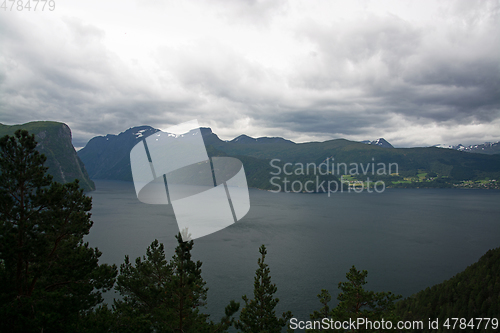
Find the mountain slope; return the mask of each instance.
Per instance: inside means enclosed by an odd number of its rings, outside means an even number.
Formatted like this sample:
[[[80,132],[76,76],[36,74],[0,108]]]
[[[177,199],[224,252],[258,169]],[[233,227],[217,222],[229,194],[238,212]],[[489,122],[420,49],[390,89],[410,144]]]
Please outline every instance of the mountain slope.
[[[500,142],[493,143],[491,142],[484,142],[486,143],[474,145],[464,146],[460,144],[456,146],[449,146],[437,145],[434,147],[446,148],[454,150],[462,151],[466,152],[486,154],[500,154]]]
[[[142,138],[158,131],[158,130],[148,126],[139,126],[127,130],[117,135],[109,135],[97,137],[90,140],[85,147],[77,153],[85,164],[91,178],[96,179],[107,179],[132,181],[132,177],[130,163],[130,151]],[[276,190],[277,186],[270,183],[269,178],[270,173],[276,170],[271,165],[269,159],[265,159],[242,155],[234,154],[229,154],[217,148],[229,144],[221,139],[208,128],[200,128],[200,129],[207,151],[208,157],[219,156],[232,156],[238,158],[243,163],[249,187],[272,190]],[[305,181],[315,179],[314,175],[294,175],[287,176],[288,181],[292,182],[295,180]],[[295,145],[293,142],[279,138],[276,142],[263,144],[264,146],[279,145]],[[319,175],[320,182],[324,180],[337,180],[336,177],[329,175]],[[274,180],[274,184],[278,184],[284,189],[284,183],[285,179]],[[236,145],[246,146],[261,145],[260,142],[247,144],[243,143],[236,143]],[[283,162],[277,162],[275,165],[283,168]],[[275,138],[270,138],[273,142]]]
[[[84,163],[89,174],[92,179],[107,179],[132,181],[132,177],[130,165],[130,152],[133,147],[144,138],[160,130],[149,126],[138,126],[129,129],[116,135],[112,134],[92,138],[85,147],[78,151],[78,155]],[[215,147],[224,142],[217,135],[212,132],[210,128],[200,128],[200,131],[207,147],[213,143],[214,151],[212,156],[219,156],[220,152]]]
[[[439,284],[421,291],[397,303],[397,312],[406,320],[422,320],[426,323],[429,318],[435,319],[439,318],[441,331],[449,331],[442,326],[446,319],[454,317],[467,318],[467,323],[472,318],[498,318],[500,311],[500,247],[487,252],[477,262],[466,268],[463,272],[459,273],[452,278]],[[469,326],[459,332],[472,331],[477,332],[481,330],[471,330]],[[492,331],[490,322],[489,329],[484,331]],[[484,324],[480,329],[484,329]]]
[[[265,159],[279,159],[284,162],[297,163],[314,163],[319,164],[327,158],[333,159],[334,163],[358,164],[377,163],[382,163],[386,165],[390,163],[397,163],[400,174],[406,176],[415,176],[419,170],[436,173],[442,176],[460,180],[476,179],[486,177],[496,179],[500,178],[500,156],[496,155],[469,154],[462,152],[433,147],[425,148],[395,148],[391,149],[383,148],[377,145],[368,145],[363,143],[350,141],[343,139],[337,139],[323,142],[314,142],[295,144],[240,145],[232,142],[220,142],[213,144],[216,148],[230,155],[242,155]]]
[[[393,162],[397,165],[400,179],[386,179],[390,180],[399,180],[405,177],[413,177],[420,173],[434,173],[453,181],[481,179],[488,177],[492,179],[500,179],[500,155],[490,155],[472,154],[440,148],[397,148],[387,149],[375,144],[367,144],[340,139],[322,142],[296,143],[279,138],[260,138],[256,139],[245,136],[241,136],[231,141],[223,141],[209,128],[201,128],[201,134],[210,156],[218,156],[222,154],[240,158],[243,162],[244,157],[250,158],[245,165],[246,171],[263,178],[252,182],[256,187],[265,188],[264,183],[268,183],[271,176],[265,170],[275,170],[270,167],[270,161],[274,159],[281,160],[276,164],[293,163],[314,163],[318,165],[327,159],[335,164],[335,174],[339,163],[344,163],[349,167],[351,163],[358,164],[381,163],[387,165]],[[142,126],[130,129],[118,135],[110,135],[93,138],[78,154],[86,166],[92,178],[114,179],[132,181],[129,154],[132,147],[144,137],[158,130],[147,126]],[[437,184],[426,184],[431,187]],[[341,171],[346,170],[342,166]]]
[[[100,136],[92,138],[85,147],[78,151],[78,155],[85,165],[90,178],[95,179],[107,179],[132,181],[130,165],[130,151],[135,145],[145,137],[146,137],[158,131],[160,131],[149,126],[139,126],[127,130],[117,135],[109,134],[105,136]]]
[[[71,131],[67,125],[63,123],[46,121],[39,121],[18,125],[8,125],[0,124],[0,137],[7,135],[13,135],[17,129],[25,129],[31,134],[35,134],[35,138],[38,143],[37,150],[47,157],[45,165],[49,168],[48,173],[52,175],[54,180],[61,183],[70,182],[77,178],[80,182],[80,186],[86,191],[95,190],[95,185],[90,179],[85,169],[84,165],[78,156],[71,142]]]

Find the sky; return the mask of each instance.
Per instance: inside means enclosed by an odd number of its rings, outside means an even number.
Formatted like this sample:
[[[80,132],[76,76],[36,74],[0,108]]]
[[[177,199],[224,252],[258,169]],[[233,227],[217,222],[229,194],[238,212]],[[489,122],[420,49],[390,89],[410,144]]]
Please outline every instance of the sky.
[[[162,129],[196,118],[202,127],[210,127],[221,139],[229,140],[241,134],[257,137],[278,136],[298,142],[323,141],[340,138],[359,141],[383,137],[396,147],[468,144],[500,141],[500,1],[419,1],[233,0],[192,0],[188,1],[154,0],[131,1],[53,0],[42,10],[11,8],[0,8],[0,123],[12,125],[39,120],[61,121],[71,126],[74,147],[83,147],[93,136],[120,133],[131,127],[147,125]]]

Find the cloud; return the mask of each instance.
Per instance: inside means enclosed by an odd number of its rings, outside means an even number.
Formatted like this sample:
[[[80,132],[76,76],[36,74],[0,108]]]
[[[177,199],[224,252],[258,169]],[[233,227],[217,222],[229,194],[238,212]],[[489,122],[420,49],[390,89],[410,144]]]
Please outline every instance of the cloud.
[[[217,15],[221,17],[230,24],[246,24],[263,28],[268,27],[276,16],[286,14],[288,7],[288,2],[284,0],[243,0],[239,1],[225,0],[205,0],[201,2],[206,6],[210,7],[215,5]]]
[[[473,1],[404,3],[388,1],[374,3],[363,1],[345,3],[314,1],[199,1],[187,3],[147,1],[143,2],[123,1],[114,14],[106,16],[97,11],[98,2],[89,2],[94,10],[71,3],[52,16],[28,17],[19,13],[3,16],[0,22],[2,48],[0,52],[0,122],[11,124],[37,120],[54,120],[66,122],[72,128],[75,145],[81,146],[93,136],[121,132],[129,127],[145,124],[162,128],[195,118],[227,140],[242,133],[257,136],[282,136],[294,140],[324,140],[342,137],[355,140],[374,139],[383,136],[397,146],[430,145],[438,143],[458,144],[454,140],[469,144],[498,139],[498,124],[500,117],[500,50],[499,7],[495,2]]]
[[[124,130],[133,123],[154,122],[156,118],[166,122],[170,118],[164,115],[164,110],[168,108],[177,109],[185,107],[194,103],[181,94],[165,99],[159,93],[159,89],[139,66],[130,67],[119,57],[108,49],[102,42],[105,32],[74,17],[66,17],[58,21],[44,21],[32,23],[26,20],[4,20],[5,29],[17,32],[2,42],[6,46],[2,55],[2,60],[6,65],[2,73],[2,100],[5,101],[3,121],[10,123],[20,123],[38,119],[47,119],[67,122],[71,127],[76,140],[75,145],[83,145],[91,136]],[[46,38],[55,31],[59,31],[54,37]],[[144,114],[149,115],[145,120]]]

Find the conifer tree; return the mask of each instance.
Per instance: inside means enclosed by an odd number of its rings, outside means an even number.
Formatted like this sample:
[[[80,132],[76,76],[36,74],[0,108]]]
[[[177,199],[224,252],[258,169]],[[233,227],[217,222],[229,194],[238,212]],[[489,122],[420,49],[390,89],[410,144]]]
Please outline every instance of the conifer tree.
[[[164,246],[156,240],[146,249],[146,256],[137,258],[135,262],[135,267],[130,263],[129,256],[125,256],[125,261],[120,267],[120,275],[118,276],[116,289],[123,296],[123,300],[115,300],[114,305],[115,313],[117,316],[117,330],[124,332],[151,332],[154,328],[162,330],[165,322],[171,319],[165,314],[171,305],[170,282],[172,273],[164,254]]]
[[[191,251],[193,247],[193,241],[183,242],[180,234],[176,236],[178,245],[170,262],[166,260],[163,245],[156,240],[148,247],[146,255],[142,259],[137,257],[134,268],[126,255],[125,263],[121,265],[116,289],[123,295],[125,299],[115,301],[114,307],[117,315],[117,329],[122,332],[223,332],[233,323],[232,315],[239,309],[239,304],[233,301],[225,308],[225,314],[220,323],[216,324],[209,320],[209,316],[200,312],[206,303],[208,289],[201,275],[201,261],[194,262],[191,258]]]
[[[331,300],[331,296],[327,289],[322,289],[320,294],[316,295],[318,296],[320,302],[323,306],[319,311],[315,310],[310,316],[311,319],[315,320],[320,320],[324,318],[330,318],[331,316],[331,312],[330,308],[328,304]],[[316,332],[314,330],[310,332]]]
[[[288,320],[292,318],[292,313],[289,311],[282,314],[281,318],[276,317],[275,308],[279,302],[279,298],[274,298],[274,294],[278,291],[276,285],[271,283],[270,269],[264,261],[267,253],[266,247],[263,245],[258,249],[261,256],[258,260],[259,267],[256,271],[256,275],[254,279],[254,299],[250,299],[245,295],[241,298],[245,301],[245,306],[241,311],[238,322],[234,325],[243,332],[254,333],[270,333],[281,332],[283,327],[287,325]]]
[[[366,278],[368,274],[367,270],[360,271],[353,265],[346,275],[348,282],[339,282],[338,286],[341,292],[337,297],[339,304],[334,310],[334,316],[341,319],[356,318],[366,318],[372,320],[376,320],[381,319],[384,314],[387,319],[395,308],[394,302],[402,296],[396,295],[391,292],[375,292],[365,290],[363,286],[367,283]]]
[[[206,283],[201,276],[201,269],[202,263],[199,261],[195,262],[191,260],[191,252],[193,245],[193,241],[183,242],[180,235],[177,235],[178,243],[175,253],[170,263],[170,267],[172,272],[171,289],[173,301],[173,306],[172,310],[174,320],[171,327],[178,327],[180,332],[186,331],[190,328],[201,327],[206,321],[208,316],[200,313],[198,310],[206,305],[207,293],[208,289],[205,287]]]
[[[98,260],[101,254],[97,249],[90,248],[87,243],[83,243],[83,236],[89,233],[92,222],[90,218],[91,198],[87,197],[79,187],[78,181],[64,185],[54,182],[44,166],[45,156],[38,153],[34,136],[23,130],[17,130],[14,136],[6,136],[0,139],[0,332],[58,332],[77,331],[83,318],[87,317],[95,306],[102,302],[101,291],[105,291],[113,286],[117,271],[115,266],[99,265]]]
[[[368,291],[364,289],[364,285],[367,283],[366,279],[368,272],[365,270],[361,271],[357,270],[353,265],[346,275],[347,282],[339,282],[338,287],[341,291],[337,297],[339,304],[334,309],[330,310],[328,303],[331,299],[329,292],[324,288],[318,296],[324,307],[319,311],[315,311],[309,317],[314,320],[320,320],[327,318],[342,322],[351,320],[355,322],[359,318],[363,318],[367,320],[374,321],[389,320],[393,322],[397,319],[394,313],[395,307],[395,301],[401,297],[401,295],[396,295],[389,292],[378,292]],[[339,330],[331,329],[327,331],[336,332],[342,331],[349,332],[356,332],[352,328]],[[358,331],[369,332],[378,330],[366,330],[362,328]],[[307,332],[320,332],[317,330],[310,330]]]

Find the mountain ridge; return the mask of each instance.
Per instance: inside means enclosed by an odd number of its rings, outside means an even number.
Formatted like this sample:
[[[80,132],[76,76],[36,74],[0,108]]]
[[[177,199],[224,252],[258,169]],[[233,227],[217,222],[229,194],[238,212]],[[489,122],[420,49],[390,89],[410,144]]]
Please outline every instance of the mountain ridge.
[[[473,153],[488,154],[500,154],[500,141],[496,142],[485,142],[485,143],[466,146],[459,144],[455,146],[441,145],[434,145],[433,147],[443,148],[448,149],[461,151]]]
[[[243,144],[265,144],[276,143],[291,144],[295,144],[295,142],[279,137],[264,137],[254,138],[243,134],[229,141],[232,142]]]
[[[426,178],[446,179],[446,186],[451,187],[451,181],[457,181],[500,178],[500,155],[471,154],[463,152],[433,147],[409,148],[385,148],[378,145],[339,139],[317,142],[295,143],[282,139],[268,138],[262,144],[256,139],[246,136],[241,136],[247,143],[235,139],[228,141],[221,140],[210,128],[202,127],[201,134],[210,156],[231,156],[246,159],[251,167],[244,164],[247,175],[252,174],[255,178],[253,184],[264,184],[266,179],[256,179],[260,177],[269,177],[269,162],[274,159],[279,163],[314,163],[318,165],[328,159],[335,163],[358,164],[380,163],[385,164],[394,163],[398,164],[398,175],[386,175],[386,179],[407,184],[409,178],[419,179],[419,174],[437,174]],[[93,138],[78,154],[86,166],[91,178],[98,179],[132,180],[129,154],[132,147],[146,136],[158,130],[148,126],[141,126],[131,128],[117,135],[110,135]],[[430,182],[414,186],[434,186],[443,187],[442,183]],[[262,185],[258,185],[259,188],[267,188]]]

